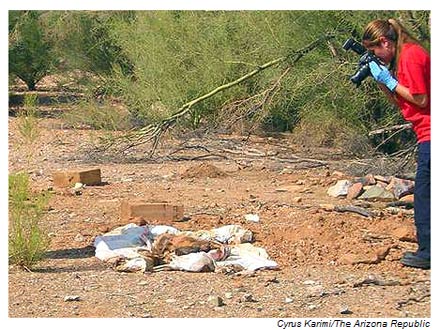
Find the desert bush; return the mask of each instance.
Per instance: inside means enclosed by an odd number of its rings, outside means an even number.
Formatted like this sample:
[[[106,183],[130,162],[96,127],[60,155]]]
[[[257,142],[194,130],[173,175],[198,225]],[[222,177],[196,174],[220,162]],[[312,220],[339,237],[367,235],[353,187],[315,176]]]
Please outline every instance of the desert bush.
[[[100,129],[113,131],[130,129],[131,125],[129,113],[122,107],[114,104],[107,100],[100,102],[93,99],[86,99],[86,100],[79,102],[73,106],[71,110],[63,113],[62,118],[67,124],[73,127],[87,127],[100,130]]]
[[[293,131],[300,125],[314,127],[315,117],[322,118],[331,112],[333,120],[341,120],[341,125],[333,125],[334,129],[344,129],[345,124],[364,135],[369,130],[402,118],[394,114],[399,112],[386,102],[373,82],[367,80],[357,89],[347,79],[356,70],[359,55],[342,50],[342,44],[349,37],[360,39],[364,26],[374,18],[397,17],[429,48],[430,32],[429,11],[194,11],[170,11],[81,11],[43,12],[45,34],[55,41],[53,48],[63,64],[59,69],[82,69],[93,73],[101,80],[93,85],[94,94],[116,96],[123,101],[131,116],[131,122],[138,126],[159,122],[172,114],[184,104],[244,75],[268,61],[286,56],[328,33],[334,36],[332,40],[322,44],[293,65],[288,75],[280,81],[279,88],[260,109],[252,103],[262,101],[253,97],[271,88],[288,66],[288,61],[270,68],[239,84],[195,105],[188,114],[177,123],[181,126],[192,129],[202,126],[209,128],[223,126],[227,128],[233,117],[247,113],[242,120],[250,120],[249,129],[259,131]],[[9,26],[20,26],[19,21],[11,17]],[[249,100],[229,113],[240,100]],[[258,109],[254,113],[248,109]]]
[[[25,94],[24,99],[24,104],[23,109],[19,112],[18,119],[18,129],[19,133],[22,138],[24,143],[28,145],[32,145],[38,138],[40,134],[40,130],[38,124],[38,112],[36,107],[37,99],[37,94]]]
[[[49,196],[45,194],[37,194],[32,192],[29,185],[29,178],[27,174],[23,173],[9,174],[9,258],[11,263],[30,268],[37,262],[42,259],[48,247],[49,242],[49,238],[41,222],[43,216],[48,202]]]
[[[313,116],[323,117],[319,113],[335,112],[334,120],[341,119],[343,123],[359,129],[359,133],[363,134],[369,129],[389,120],[388,115],[397,111],[382,101],[383,95],[378,94],[374,83],[366,82],[357,90],[347,79],[356,70],[358,55],[342,50],[342,43],[349,37],[359,38],[364,26],[372,19],[394,16],[405,21],[408,12],[390,11],[217,11],[144,11],[135,13],[137,19],[121,21],[114,20],[110,32],[112,40],[117,40],[121,51],[133,65],[133,72],[129,76],[114,66],[113,84],[140,126],[161,120],[175,111],[183,104],[249,72],[259,65],[276,58],[290,54],[326,33],[333,33],[336,37],[328,44],[323,44],[294,64],[290,73],[281,83],[281,88],[264,108],[264,114],[258,117],[262,130],[292,130],[301,122],[314,121]],[[195,106],[187,120],[181,120],[180,125],[213,125],[220,118],[229,120],[231,116],[217,112],[232,109],[224,105],[246,99],[270,87],[286,67],[282,65],[261,72],[256,76]],[[426,26],[426,12],[411,12],[412,17],[417,17],[418,26]],[[161,104],[160,112],[154,106],[157,102]]]

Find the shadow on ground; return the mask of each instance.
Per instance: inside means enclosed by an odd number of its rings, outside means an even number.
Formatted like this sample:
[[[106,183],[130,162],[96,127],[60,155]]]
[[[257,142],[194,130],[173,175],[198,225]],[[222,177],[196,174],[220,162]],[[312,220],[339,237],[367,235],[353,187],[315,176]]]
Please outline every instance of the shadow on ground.
[[[63,249],[59,250],[47,251],[44,256],[44,258],[51,259],[76,259],[87,258],[91,257],[95,255],[95,248],[91,245],[79,248],[75,248]]]

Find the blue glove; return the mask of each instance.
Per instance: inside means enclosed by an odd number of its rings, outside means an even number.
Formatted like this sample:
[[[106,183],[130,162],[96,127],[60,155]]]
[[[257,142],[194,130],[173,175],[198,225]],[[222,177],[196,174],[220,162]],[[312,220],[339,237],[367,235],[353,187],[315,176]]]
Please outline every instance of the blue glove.
[[[369,64],[370,71],[373,77],[376,81],[381,83],[385,85],[390,91],[394,92],[397,86],[398,82],[391,74],[388,69],[384,66],[382,65],[378,65],[375,61],[371,61]]]

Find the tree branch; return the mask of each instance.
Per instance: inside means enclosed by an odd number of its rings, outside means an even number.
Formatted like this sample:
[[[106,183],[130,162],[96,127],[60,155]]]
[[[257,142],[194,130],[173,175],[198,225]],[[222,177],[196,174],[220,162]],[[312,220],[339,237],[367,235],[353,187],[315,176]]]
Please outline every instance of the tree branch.
[[[193,106],[211,97],[216,94],[232,87],[256,75],[267,68],[275,66],[283,62],[287,62],[291,66],[300,60],[305,55],[323,43],[334,37],[332,34],[325,34],[325,35],[315,40],[305,47],[296,51],[292,51],[289,55],[272,60],[259,66],[254,70],[239,78],[226,84],[222,85],[203,95],[182,105],[174,114],[158,123],[144,127],[139,130],[117,138],[118,142],[114,140],[104,146],[104,150],[116,145],[121,141],[126,144],[122,151],[124,151],[138,145],[153,141],[152,147],[149,154],[150,158],[154,154],[158,143],[164,132],[165,132],[176,123],[176,121],[191,112]]]

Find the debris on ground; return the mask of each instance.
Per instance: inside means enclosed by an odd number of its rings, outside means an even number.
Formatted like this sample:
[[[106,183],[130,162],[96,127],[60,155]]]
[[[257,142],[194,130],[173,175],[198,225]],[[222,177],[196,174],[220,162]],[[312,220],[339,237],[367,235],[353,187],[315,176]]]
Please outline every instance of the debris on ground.
[[[216,271],[222,267],[253,271],[261,269],[278,269],[278,264],[270,259],[265,249],[261,247],[257,247],[252,244],[253,238],[252,232],[237,225],[228,225],[210,230],[190,231],[181,231],[171,226],[159,225],[149,225],[139,226],[134,223],[117,228],[101,236],[97,236],[94,241],[95,255],[98,259],[110,263],[115,270],[126,272],[147,272],[152,271],[175,270],[194,272]]]
[[[189,167],[189,168],[185,170],[183,174],[180,176],[183,178],[205,178],[207,177],[212,178],[223,177],[228,175],[223,171],[214,165],[207,163],[202,163],[197,165]]]

